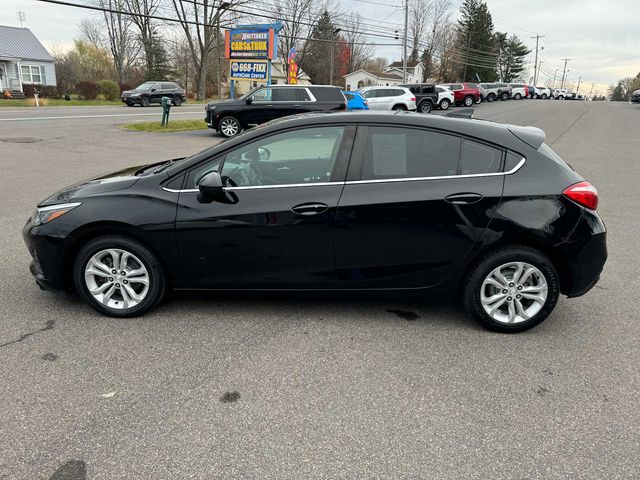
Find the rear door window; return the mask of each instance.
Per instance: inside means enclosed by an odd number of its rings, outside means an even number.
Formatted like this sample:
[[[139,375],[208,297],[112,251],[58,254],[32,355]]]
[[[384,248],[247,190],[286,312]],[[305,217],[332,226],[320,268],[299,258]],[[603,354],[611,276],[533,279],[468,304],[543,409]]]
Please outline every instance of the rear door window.
[[[455,136],[414,128],[369,126],[361,176],[363,180],[430,177],[456,175],[457,171],[461,139]]]
[[[317,101],[326,102],[344,102],[344,99],[340,89],[331,87],[309,87],[313,95]]]
[[[400,89],[390,89],[390,93],[389,96],[401,96],[405,94],[406,93],[404,90]]]
[[[499,149],[480,143],[464,139],[462,147],[460,174],[464,175],[494,173],[499,172],[501,166],[503,151]]]

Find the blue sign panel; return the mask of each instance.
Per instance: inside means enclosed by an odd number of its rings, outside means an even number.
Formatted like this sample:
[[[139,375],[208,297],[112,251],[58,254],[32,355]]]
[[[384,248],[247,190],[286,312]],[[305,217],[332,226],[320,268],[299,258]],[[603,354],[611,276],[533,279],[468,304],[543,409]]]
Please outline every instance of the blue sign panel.
[[[230,80],[257,80],[268,81],[268,61],[264,60],[230,60]]]

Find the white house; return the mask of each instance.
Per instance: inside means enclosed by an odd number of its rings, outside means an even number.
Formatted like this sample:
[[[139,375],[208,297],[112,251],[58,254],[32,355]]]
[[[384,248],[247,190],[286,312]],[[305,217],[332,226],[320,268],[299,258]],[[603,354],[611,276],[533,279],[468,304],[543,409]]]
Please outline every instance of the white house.
[[[11,91],[13,97],[23,97],[23,84],[30,84],[56,86],[56,78],[53,58],[29,29],[0,25],[0,92],[7,90]]]
[[[287,68],[285,63],[281,60],[272,61],[271,72],[271,84],[274,85],[287,83]],[[247,80],[245,81],[235,81],[234,88],[235,96],[240,96],[259,86],[265,85],[267,82],[251,80]],[[310,77],[300,69],[298,71],[298,85],[311,85]]]
[[[367,86],[386,86],[399,85],[403,83],[403,62],[392,62],[384,72],[374,72],[367,70],[361,69],[343,76],[345,80],[345,87],[347,91],[355,90]],[[423,64],[420,62],[407,62],[407,84],[414,83],[421,83],[423,76]]]

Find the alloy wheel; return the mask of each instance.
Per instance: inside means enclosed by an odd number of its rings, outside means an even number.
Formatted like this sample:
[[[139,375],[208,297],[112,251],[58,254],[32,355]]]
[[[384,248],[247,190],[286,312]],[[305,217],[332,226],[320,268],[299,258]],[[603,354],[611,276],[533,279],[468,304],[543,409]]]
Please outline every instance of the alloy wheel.
[[[150,278],[147,268],[137,256],[123,249],[112,248],[99,251],[90,258],[84,269],[84,278],[86,287],[95,300],[107,307],[120,310],[129,309],[141,303],[145,298],[149,290]]]
[[[545,277],[537,267],[525,262],[509,262],[498,267],[488,274],[482,284],[480,294],[481,303],[485,313],[498,323],[513,324],[527,321],[534,317],[545,305],[548,295],[548,286]]]
[[[221,132],[226,136],[229,137],[233,136],[237,134],[239,130],[239,126],[236,120],[232,118],[227,118],[222,120],[220,127]]]
[[[465,97],[464,101],[464,105],[467,107],[473,106],[474,100],[472,97],[468,96],[469,97]]]

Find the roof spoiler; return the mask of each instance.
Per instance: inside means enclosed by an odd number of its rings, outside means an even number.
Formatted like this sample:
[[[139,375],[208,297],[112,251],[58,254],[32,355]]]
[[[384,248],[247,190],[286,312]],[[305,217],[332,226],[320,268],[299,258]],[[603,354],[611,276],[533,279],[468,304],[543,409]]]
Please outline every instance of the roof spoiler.
[[[451,112],[445,115],[448,117],[460,118],[473,119],[473,117],[475,110],[474,108],[463,108],[465,109],[456,110]]]
[[[539,128],[530,126],[523,126],[509,125],[508,127],[511,133],[523,142],[537,150],[544,143],[546,139],[546,135],[544,131]]]

